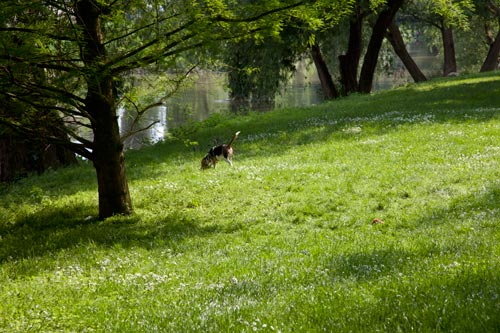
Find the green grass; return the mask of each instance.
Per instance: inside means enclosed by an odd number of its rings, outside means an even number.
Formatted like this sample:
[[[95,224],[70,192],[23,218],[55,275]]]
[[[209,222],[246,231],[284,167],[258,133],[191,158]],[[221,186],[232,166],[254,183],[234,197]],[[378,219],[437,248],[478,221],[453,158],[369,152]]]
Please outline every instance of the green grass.
[[[0,187],[0,332],[320,332],[442,332],[500,332],[500,105],[500,76],[489,75],[433,81],[367,96],[355,96],[309,108],[278,111],[244,116],[216,116],[201,124],[191,124],[176,133],[183,138],[127,153],[127,170],[136,214],[98,221],[95,175],[90,163],[29,178]],[[229,138],[237,129],[242,131],[236,144],[233,169],[221,162],[215,170],[199,171],[200,158],[215,138]],[[184,146],[183,139],[201,143],[198,152]],[[371,225],[374,218],[383,219],[384,224]]]

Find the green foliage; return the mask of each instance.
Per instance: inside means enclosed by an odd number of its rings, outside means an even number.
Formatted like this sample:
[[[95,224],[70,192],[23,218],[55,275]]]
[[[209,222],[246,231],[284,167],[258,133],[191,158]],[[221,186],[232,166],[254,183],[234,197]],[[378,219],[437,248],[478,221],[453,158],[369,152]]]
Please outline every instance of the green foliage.
[[[127,154],[131,190],[136,200],[136,215],[95,220],[95,178],[90,164],[25,179],[14,185],[0,188],[0,330],[12,332],[90,331],[137,332],[370,331],[496,332],[500,324],[498,314],[500,287],[499,207],[499,146],[500,112],[497,102],[500,86],[498,74],[439,80],[372,95],[357,95],[315,107],[212,119],[189,130],[191,138],[203,144],[216,135],[229,138],[236,129],[242,131],[235,145],[234,168],[220,164],[215,170],[199,171],[199,161],[204,153],[190,151],[179,139]],[[372,225],[374,217],[386,223]]]
[[[259,35],[233,41],[226,44],[226,49],[222,52],[228,73],[228,84],[232,101],[231,107],[234,112],[253,110],[268,110],[273,108],[275,97],[279,90],[288,80],[294,71],[297,61],[307,56],[310,47],[314,42],[318,33],[329,27],[337,25],[340,20],[350,14],[352,8],[353,0],[338,0],[336,1],[315,1],[308,5],[296,10],[289,11],[285,17],[274,25],[265,35]]]
[[[160,100],[178,87],[180,78],[198,65],[209,65],[214,53],[221,48],[221,43],[231,39],[244,38],[257,33],[263,38],[277,33],[288,9],[293,9],[304,3],[295,1],[280,1],[252,2],[208,0],[204,1],[135,1],[120,2],[112,1],[86,1],[75,2],[38,0],[29,2],[6,0],[0,11],[0,66],[5,69],[0,73],[0,91],[3,104],[15,102],[21,104],[21,109],[35,118],[49,110],[61,115],[67,126],[58,129],[69,133],[74,142],[71,147],[79,153],[91,159],[92,143],[85,139],[77,129],[84,127],[93,127],[94,108],[86,104],[87,90],[93,88],[96,83],[108,79],[115,84],[114,96],[108,96],[114,108],[128,103],[140,113],[154,102],[144,96],[134,84],[137,73],[168,72],[170,82],[157,82]],[[92,43],[86,44],[88,35],[82,32],[82,20],[90,14],[84,10],[88,7],[96,11],[97,29]],[[2,115],[2,120],[19,127],[14,114],[10,109]],[[28,126],[23,126],[24,135],[28,135]],[[42,136],[43,130],[29,135]]]
[[[470,16],[473,12],[475,8],[473,0],[412,0],[408,2],[407,7],[410,13],[422,19],[426,22],[435,25],[451,26],[460,28],[464,30],[469,30]]]

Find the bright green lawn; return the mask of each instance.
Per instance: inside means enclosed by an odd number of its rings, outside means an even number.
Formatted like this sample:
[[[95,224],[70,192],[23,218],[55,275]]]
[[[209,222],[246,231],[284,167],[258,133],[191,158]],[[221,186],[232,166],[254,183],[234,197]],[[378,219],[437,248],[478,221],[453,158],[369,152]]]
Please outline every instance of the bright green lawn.
[[[0,331],[11,332],[273,332],[412,332],[500,332],[500,79],[499,74],[435,81],[368,96],[355,96],[315,107],[236,117],[219,116],[177,132],[184,139],[200,142],[200,150],[192,152],[179,139],[127,154],[129,181],[136,214],[97,221],[97,196],[94,172],[90,164],[30,177],[10,186],[0,187]],[[199,160],[215,138],[229,139],[236,130],[242,131],[235,145],[234,168],[221,162],[215,170],[199,171]],[[374,218],[383,219],[384,224],[371,225]]]

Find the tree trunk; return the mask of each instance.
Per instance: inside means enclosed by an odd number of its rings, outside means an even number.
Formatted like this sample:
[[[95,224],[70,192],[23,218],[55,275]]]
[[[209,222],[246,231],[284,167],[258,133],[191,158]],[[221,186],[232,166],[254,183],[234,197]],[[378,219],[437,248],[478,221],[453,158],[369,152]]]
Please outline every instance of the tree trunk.
[[[452,28],[450,27],[442,26],[441,31],[443,41],[444,57],[444,63],[443,76],[453,75],[457,73],[457,68],[454,43]]]
[[[383,11],[381,11],[372,30],[372,34],[369,43],[364,59],[359,81],[359,92],[366,93],[370,93],[372,89],[373,81],[374,76],[379,54],[386,31],[388,27],[393,20],[397,12],[405,0],[388,0],[386,7]]]
[[[118,214],[130,214],[133,210],[125,169],[125,160],[123,150],[123,145],[119,137],[119,133],[116,131],[109,132],[109,127],[114,127],[113,124],[103,124],[102,129],[97,128],[94,132],[95,137],[94,144],[95,146],[93,163],[96,170],[98,184],[99,206],[99,218],[103,219]]]
[[[251,87],[249,75],[245,69],[246,63],[238,48],[233,54],[229,61],[229,65],[233,68],[228,74],[228,81],[230,100],[230,108],[232,113],[240,113],[249,111],[250,107],[250,93]]]
[[[420,69],[408,52],[403,40],[401,33],[398,26],[393,20],[389,26],[386,36],[388,40],[392,45],[394,50],[403,63],[415,82],[422,82],[427,80],[425,76]]]
[[[500,30],[499,30],[494,41],[490,44],[489,50],[486,58],[480,70],[480,72],[484,72],[496,70],[498,66],[498,60],[500,53]]]
[[[355,16],[351,19],[349,29],[349,36],[347,53],[338,57],[339,61],[341,80],[343,88],[343,93],[347,95],[358,90],[358,86],[357,73],[362,50],[362,31],[363,15],[361,14],[361,10],[358,5],[355,9]]]
[[[323,93],[325,99],[333,99],[339,97],[339,95],[336,89],[330,73],[327,66],[320,49],[319,45],[316,42],[311,48],[312,57],[317,70],[321,85]]]
[[[113,86],[113,77],[100,65],[106,57],[105,48],[103,42],[104,38],[100,18],[103,13],[99,3],[92,0],[80,0],[77,4],[77,22],[82,28],[82,35],[83,39],[81,57],[89,74],[87,78],[87,94],[84,106],[91,117],[91,124],[94,136],[92,155],[92,160],[97,173],[99,200],[99,218],[103,219],[118,214],[130,214],[133,210],[125,169],[125,162],[122,141],[120,137],[118,121],[116,110],[116,98]]]

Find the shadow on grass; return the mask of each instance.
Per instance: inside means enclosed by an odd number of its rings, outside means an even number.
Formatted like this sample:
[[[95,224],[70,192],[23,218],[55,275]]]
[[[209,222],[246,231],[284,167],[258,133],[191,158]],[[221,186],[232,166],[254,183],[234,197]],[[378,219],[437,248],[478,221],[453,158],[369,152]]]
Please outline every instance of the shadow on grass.
[[[329,257],[328,262],[329,275],[334,283],[352,282],[353,289],[363,286],[369,288],[371,297],[364,300],[340,313],[346,318],[336,318],[330,320],[332,313],[330,308],[325,308],[325,312],[314,313],[315,320],[335,329],[338,322],[349,322],[352,318],[354,323],[360,323],[359,331],[376,330],[373,324],[385,331],[497,332],[500,325],[500,316],[498,316],[500,288],[500,262],[498,258],[498,243],[500,212],[498,205],[500,198],[500,186],[494,185],[477,194],[454,199],[447,208],[431,212],[406,227],[411,229],[409,233],[400,233],[401,237],[419,238],[411,248],[401,248],[396,244],[391,244],[388,248],[371,251],[357,251]],[[344,298],[339,298],[335,303],[341,303]],[[387,230],[394,230],[386,224]]]
[[[446,207],[429,212],[423,216],[413,221],[409,227],[418,230],[424,230],[442,226],[446,226],[450,225],[454,227],[458,230],[462,229],[477,232],[494,232],[498,232],[498,222],[500,219],[500,211],[499,207],[500,197],[500,184],[494,183],[478,192],[450,200]]]
[[[306,314],[310,317],[310,321],[320,323],[323,330],[336,331],[365,331],[406,332],[412,331],[421,332],[497,332],[500,325],[500,316],[498,316],[498,297],[500,282],[499,274],[485,265],[476,265],[468,268],[461,267],[451,268],[445,273],[431,275],[420,272],[412,277],[391,275],[389,279],[373,280],[369,285],[369,292],[371,296],[354,303],[347,302],[342,294],[335,294],[331,302],[331,306],[320,307],[320,311],[311,311]],[[318,309],[318,304],[303,304],[304,300],[313,299],[317,301],[324,298],[324,294],[318,294],[317,297],[303,298],[294,307],[298,309],[310,308]],[[389,254],[390,262],[399,256]],[[360,258],[372,262],[370,258]],[[354,285],[352,289],[356,289],[358,285]],[[317,292],[325,293],[322,289]],[[353,274],[359,274],[356,270]],[[361,259],[357,257],[352,259]]]
[[[31,175],[16,182],[8,183],[0,183],[0,198],[2,206],[6,207],[19,205],[19,202],[30,205],[36,205],[40,203],[43,198],[52,198],[61,196],[72,195],[79,192],[94,191],[97,193],[97,180],[95,171],[90,163],[79,161],[80,165],[66,167],[55,170],[49,170],[40,175]]]
[[[77,248],[90,246],[132,248],[136,247],[149,249],[156,248],[167,248],[175,251],[180,250],[185,239],[199,237],[204,237],[214,233],[223,232],[231,232],[235,230],[221,230],[217,225],[203,225],[203,221],[194,220],[191,216],[176,213],[160,219],[155,223],[149,222],[144,224],[139,215],[123,216],[118,216],[102,221],[90,217],[86,218],[81,213],[75,212],[75,208],[67,208],[53,209],[26,217],[14,224],[3,225],[0,231],[0,263],[8,261],[16,261],[26,259],[49,257],[56,255],[60,252],[76,250]],[[37,268],[31,266],[31,270]],[[68,217],[75,213],[72,218]]]
[[[406,272],[417,263],[427,259],[445,263],[452,262],[451,266],[445,269],[457,268],[457,270],[464,268],[459,262],[463,262],[481,267],[499,273],[500,267],[497,242],[499,233],[500,210],[498,204],[500,200],[500,187],[495,184],[475,195],[473,194],[453,200],[445,208],[428,212],[414,221],[410,221],[405,224],[392,226],[386,225],[386,231],[391,233],[396,229],[405,229],[410,232],[400,232],[399,237],[405,238],[412,237],[417,246],[410,249],[401,248],[396,244],[391,244],[386,248],[370,251],[359,251],[337,255],[328,259],[328,267],[333,279],[346,279],[360,282],[368,280],[372,281],[385,276],[390,276],[397,272]],[[495,290],[500,291],[500,283]],[[464,273],[476,271],[473,269]],[[487,283],[496,283],[494,280]],[[418,268],[418,271],[426,268]]]
[[[476,265],[472,267],[466,267],[450,268],[454,271],[447,271],[445,276],[436,276],[416,279],[412,282],[404,282],[397,288],[384,288],[379,291],[378,304],[366,309],[367,321],[376,321],[382,318],[391,318],[385,322],[387,331],[479,332],[497,332],[500,325],[500,318],[498,314],[498,297],[500,282],[498,273],[483,265]]]
[[[369,252],[360,252],[344,254],[331,259],[329,266],[330,273],[333,279],[346,279],[360,281],[375,279],[388,275],[391,275],[395,272],[400,271],[404,266],[408,264],[408,258],[413,255],[406,251],[391,248],[391,249],[376,250]]]

